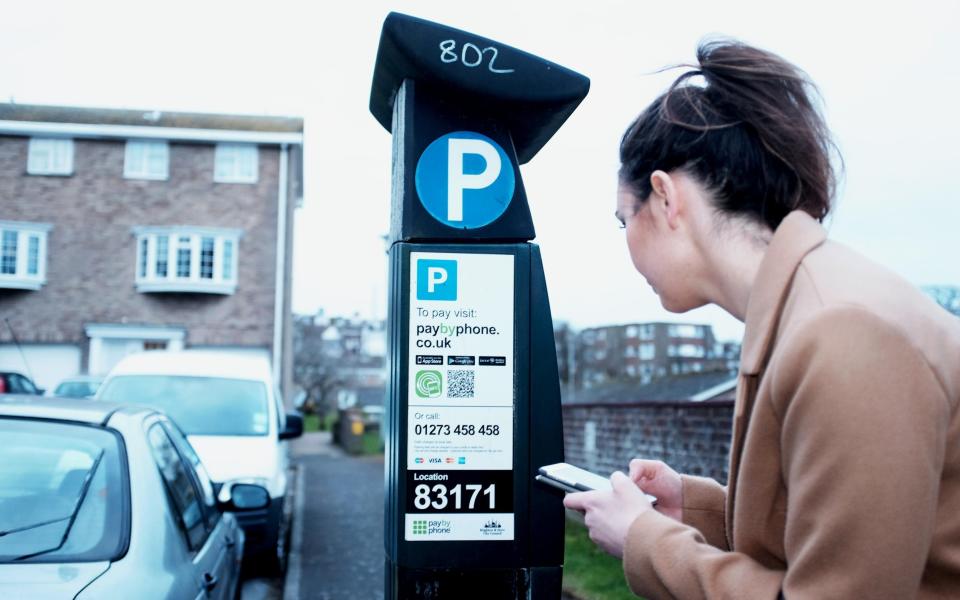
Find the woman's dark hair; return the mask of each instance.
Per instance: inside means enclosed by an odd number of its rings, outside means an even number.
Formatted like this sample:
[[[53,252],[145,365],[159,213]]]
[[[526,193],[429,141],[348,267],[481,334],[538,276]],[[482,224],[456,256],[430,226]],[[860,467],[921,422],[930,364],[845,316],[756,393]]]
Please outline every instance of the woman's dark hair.
[[[650,174],[656,170],[684,169],[712,192],[718,209],[727,214],[748,216],[775,229],[789,212],[799,209],[822,221],[829,211],[836,181],[831,158],[836,149],[825,123],[813,101],[818,92],[806,74],[777,55],[733,40],[701,42],[697,52],[698,65],[678,77],[670,88],[641,113],[624,134],[620,148],[620,179],[642,203],[651,193]],[[690,78],[702,76],[706,85],[696,85]]]

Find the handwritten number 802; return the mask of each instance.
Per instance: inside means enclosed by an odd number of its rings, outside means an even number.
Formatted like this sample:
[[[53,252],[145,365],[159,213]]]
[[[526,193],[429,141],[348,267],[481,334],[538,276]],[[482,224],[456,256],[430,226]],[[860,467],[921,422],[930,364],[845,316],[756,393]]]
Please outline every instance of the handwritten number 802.
[[[451,39],[443,41],[438,45],[441,51],[440,60],[444,63],[448,63],[460,62],[465,66],[473,68],[481,65],[483,61],[485,53],[490,52],[491,56],[488,65],[488,70],[493,73],[501,74],[512,73],[515,69],[499,69],[495,68],[494,64],[498,55],[498,49],[494,47],[487,47],[482,49],[474,44],[468,42],[463,45],[459,55],[456,51],[456,41]]]

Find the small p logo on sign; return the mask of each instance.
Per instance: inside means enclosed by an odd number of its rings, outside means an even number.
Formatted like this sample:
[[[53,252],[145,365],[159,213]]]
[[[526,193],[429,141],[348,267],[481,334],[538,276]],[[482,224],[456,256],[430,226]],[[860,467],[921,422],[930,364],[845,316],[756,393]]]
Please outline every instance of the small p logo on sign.
[[[425,209],[437,220],[451,227],[462,229],[475,229],[490,224],[504,213],[512,200],[515,189],[515,178],[512,163],[504,150],[492,139],[475,132],[459,131],[442,136],[431,143],[422,154],[416,168],[415,183],[418,196]]]
[[[457,297],[457,261],[453,260],[418,259],[416,267],[417,271],[417,300],[455,301]]]

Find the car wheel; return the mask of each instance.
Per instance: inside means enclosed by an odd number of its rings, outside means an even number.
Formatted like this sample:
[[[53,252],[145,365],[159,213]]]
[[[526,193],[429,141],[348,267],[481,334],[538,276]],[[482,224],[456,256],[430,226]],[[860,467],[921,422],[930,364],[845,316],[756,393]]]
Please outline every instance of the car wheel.
[[[288,563],[290,543],[290,522],[286,519],[282,518],[278,528],[277,540],[274,547],[263,551],[256,564],[261,565],[266,575],[270,577],[282,577],[285,575]]]

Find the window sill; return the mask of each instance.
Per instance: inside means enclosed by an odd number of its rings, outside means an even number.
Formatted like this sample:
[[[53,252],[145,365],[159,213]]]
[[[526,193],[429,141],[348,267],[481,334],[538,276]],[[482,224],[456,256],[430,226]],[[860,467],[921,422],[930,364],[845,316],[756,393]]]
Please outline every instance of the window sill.
[[[31,176],[57,177],[72,177],[74,174],[74,172],[48,172],[30,171],[26,171],[26,175]]]
[[[169,181],[169,175],[160,176],[160,175],[155,176],[151,175],[139,174],[136,175],[124,173],[124,180],[133,181]]]
[[[45,280],[36,279],[14,278],[9,279],[5,278],[0,278],[0,289],[11,289],[36,291],[41,289],[46,282]]]
[[[191,293],[225,295],[233,295],[236,289],[236,283],[199,282],[198,281],[157,281],[153,282],[139,281],[136,284],[137,291],[141,293]]]

